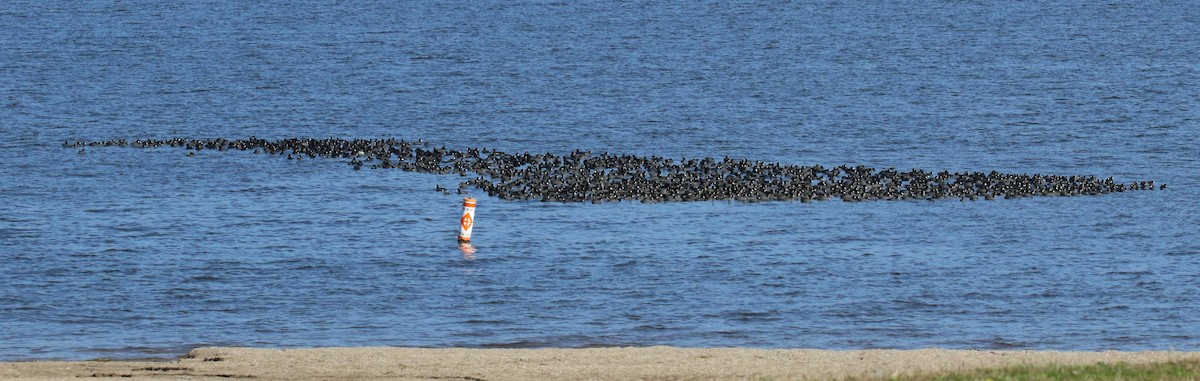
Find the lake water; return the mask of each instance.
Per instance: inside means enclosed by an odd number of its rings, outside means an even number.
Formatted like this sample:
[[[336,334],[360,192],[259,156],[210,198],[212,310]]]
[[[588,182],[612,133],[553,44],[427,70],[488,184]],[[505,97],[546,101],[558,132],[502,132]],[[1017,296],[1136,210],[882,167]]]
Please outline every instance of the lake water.
[[[0,4],[0,299],[0,360],[172,357],[198,346],[308,347],[312,346],[521,347],[648,346],[803,348],[1152,349],[1200,350],[1200,92],[1200,16],[1188,2],[1036,2],[918,1],[868,5],[854,2],[400,2],[380,1],[306,2],[11,1]],[[576,149],[671,157],[731,157],[803,165],[864,165],[880,168],[1086,175],[1169,184],[1163,191],[970,202],[738,202],[562,204],[479,198],[472,258],[459,251],[454,239],[462,200],[432,190],[457,184],[459,177],[380,170],[353,171],[344,160],[307,160],[207,150],[192,158],[182,149],[60,148],[63,140],[243,138],[422,138],[436,145],[564,154]]]

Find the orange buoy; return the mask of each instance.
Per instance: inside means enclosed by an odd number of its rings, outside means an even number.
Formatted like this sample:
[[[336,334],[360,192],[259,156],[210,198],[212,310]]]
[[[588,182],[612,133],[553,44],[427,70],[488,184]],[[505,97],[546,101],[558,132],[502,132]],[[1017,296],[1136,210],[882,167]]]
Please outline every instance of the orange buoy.
[[[472,198],[464,198],[463,207],[464,205],[463,213],[460,222],[460,231],[458,237],[458,243],[469,243],[474,225],[476,203],[476,199]]]

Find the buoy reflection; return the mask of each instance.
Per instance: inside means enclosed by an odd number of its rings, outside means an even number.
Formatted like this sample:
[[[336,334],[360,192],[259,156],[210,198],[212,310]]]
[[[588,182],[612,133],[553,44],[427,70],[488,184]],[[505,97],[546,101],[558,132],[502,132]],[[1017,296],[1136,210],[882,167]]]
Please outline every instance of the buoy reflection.
[[[475,253],[478,249],[468,242],[463,242],[459,244],[459,249],[462,251],[464,260],[475,260],[476,258]]]

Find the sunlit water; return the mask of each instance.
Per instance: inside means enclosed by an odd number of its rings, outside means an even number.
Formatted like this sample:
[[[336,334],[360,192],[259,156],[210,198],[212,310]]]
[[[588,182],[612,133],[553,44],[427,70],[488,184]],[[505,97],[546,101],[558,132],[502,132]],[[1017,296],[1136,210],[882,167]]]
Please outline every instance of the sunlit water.
[[[207,345],[282,347],[373,345],[434,347],[739,346],[782,348],[1200,349],[1200,177],[1198,15],[1189,4],[921,2],[894,5],[692,2],[677,4],[585,2],[303,2],[207,3],[21,1],[0,3],[0,359],[171,357]],[[577,149],[673,157],[732,157],[805,165],[864,165],[882,168],[1113,176],[1119,181],[1157,180],[1169,189],[1088,197],[1052,197],[970,202],[738,202],[572,204],[504,201],[477,194],[476,252],[466,257],[454,241],[462,198],[432,191],[461,179],[393,170],[353,170],[342,160],[302,160],[234,152],[106,148],[62,149],[62,140],[246,137],[310,137],[426,139],[436,145],[562,154]]]

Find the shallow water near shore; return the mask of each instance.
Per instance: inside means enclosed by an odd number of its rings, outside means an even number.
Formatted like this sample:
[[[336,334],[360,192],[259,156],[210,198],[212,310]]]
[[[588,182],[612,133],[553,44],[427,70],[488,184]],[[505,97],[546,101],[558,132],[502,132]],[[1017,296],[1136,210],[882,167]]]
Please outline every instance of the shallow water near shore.
[[[602,3],[404,4],[364,1],[347,3],[219,4],[16,2],[0,5],[0,24],[11,32],[0,40],[0,338],[0,360],[173,357],[199,346],[589,347],[662,345],[708,347],[1200,350],[1199,144],[1195,15],[1182,5],[929,3],[864,7],[848,4],[612,4]],[[881,168],[1112,176],[1120,182],[1154,180],[1168,189],[1087,197],[1052,197],[970,202],[734,202],[566,204],[499,200],[479,194],[473,258],[465,256],[454,241],[462,197],[433,192],[462,178],[387,170],[353,170],[344,162],[205,150],[190,158],[182,149],[61,148],[62,141],[242,137],[423,138],[435,146],[562,154],[575,150],[694,158],[726,156],[801,165],[864,165]]]

